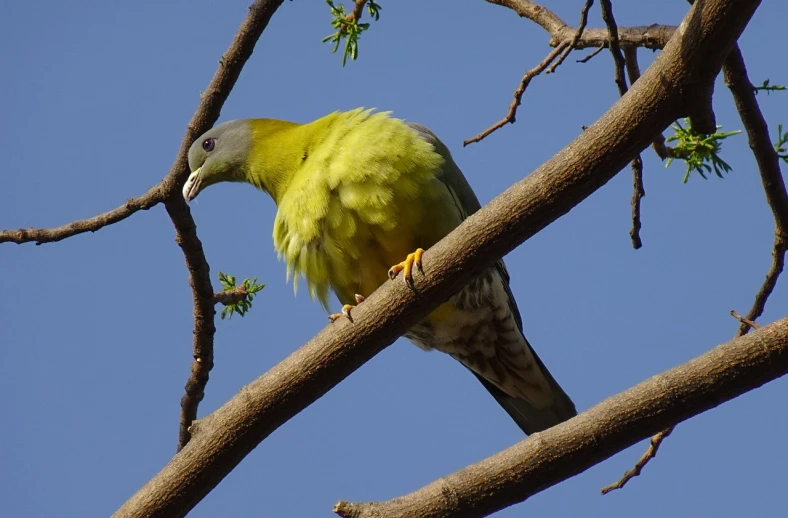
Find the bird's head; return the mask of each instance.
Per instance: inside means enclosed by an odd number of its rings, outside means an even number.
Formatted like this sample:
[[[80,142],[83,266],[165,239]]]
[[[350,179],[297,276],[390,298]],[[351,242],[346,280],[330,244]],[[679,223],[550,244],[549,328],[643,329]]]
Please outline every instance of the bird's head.
[[[248,120],[234,120],[219,125],[207,131],[192,144],[188,153],[188,161],[191,172],[183,188],[183,195],[186,201],[191,201],[204,189],[213,184],[225,181],[244,181],[248,173],[249,163],[248,159],[252,145],[252,134]]]

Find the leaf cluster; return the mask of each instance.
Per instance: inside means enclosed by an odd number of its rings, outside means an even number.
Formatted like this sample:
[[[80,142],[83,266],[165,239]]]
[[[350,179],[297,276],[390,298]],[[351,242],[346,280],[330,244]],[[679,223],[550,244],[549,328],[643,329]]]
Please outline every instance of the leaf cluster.
[[[251,309],[253,300],[256,293],[262,290],[266,284],[257,284],[257,276],[252,280],[244,279],[242,286],[245,289],[246,295],[242,300],[236,303],[226,305],[223,309],[220,315],[221,319],[230,318],[236,312],[242,317]],[[236,283],[236,277],[220,272],[218,273],[219,279],[225,291],[231,291],[237,288]]]
[[[332,18],[331,25],[336,31],[335,33],[323,38],[322,43],[328,42],[333,44],[332,52],[336,53],[342,41],[345,40],[342,62],[342,66],[344,67],[349,56],[352,60],[356,60],[358,56],[358,41],[362,33],[371,27],[369,23],[360,23],[356,17],[345,14],[345,8],[343,4],[335,5],[332,0],[325,0],[330,7]],[[370,0],[367,4],[367,9],[371,18],[378,21],[382,7],[377,2]]]
[[[731,172],[731,167],[719,156],[722,140],[742,132],[740,130],[729,132],[716,132],[712,134],[705,134],[697,132],[693,127],[689,118],[683,120],[687,126],[683,127],[678,120],[671,127],[676,133],[665,140],[669,142],[678,142],[666,164],[666,167],[670,165],[675,157],[684,160],[687,165],[686,173],[682,181],[686,183],[692,170],[697,172],[706,180],[706,174],[713,171],[718,177],[723,178],[723,173]],[[723,127],[718,125],[717,129]]]

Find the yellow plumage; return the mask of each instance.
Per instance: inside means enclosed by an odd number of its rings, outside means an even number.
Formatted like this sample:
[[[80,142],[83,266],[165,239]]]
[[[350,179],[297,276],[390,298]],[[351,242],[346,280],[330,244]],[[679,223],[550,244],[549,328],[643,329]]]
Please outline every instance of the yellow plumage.
[[[302,275],[306,280],[310,294],[327,308],[329,287],[333,288],[344,304],[352,304],[355,294],[369,295],[386,280],[388,269],[418,247],[428,248],[459,224],[461,217],[454,212],[445,213],[444,207],[454,205],[451,196],[435,173],[445,161],[433,147],[407,128],[402,121],[388,117],[388,113],[375,113],[358,109],[345,113],[334,113],[313,123],[323,128],[319,144],[306,149],[307,156],[295,172],[286,192],[280,196],[273,234],[275,249],[288,265],[288,277]]]

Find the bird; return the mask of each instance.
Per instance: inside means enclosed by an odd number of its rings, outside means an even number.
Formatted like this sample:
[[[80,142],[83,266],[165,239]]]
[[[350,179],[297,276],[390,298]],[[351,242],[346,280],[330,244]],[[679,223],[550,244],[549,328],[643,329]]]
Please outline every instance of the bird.
[[[400,275],[413,287],[413,272],[422,269],[422,254],[482,206],[445,144],[425,126],[393,117],[392,113],[358,108],[343,112],[337,111],[305,124],[273,119],[237,119],[217,125],[195,140],[187,153],[190,172],[181,192],[188,203],[209,186],[222,182],[245,182],[269,194],[277,206],[273,227],[273,244],[297,290],[299,276],[304,278],[311,298],[318,300],[329,313],[329,291],[333,291],[343,306],[342,312],[329,315],[331,322],[342,316],[352,319],[352,309],[385,282]],[[544,430],[577,415],[574,403],[550,373],[524,336],[522,320],[509,284],[510,277],[503,260],[498,260],[403,335],[423,350],[437,350],[452,356],[473,373],[527,436]]]

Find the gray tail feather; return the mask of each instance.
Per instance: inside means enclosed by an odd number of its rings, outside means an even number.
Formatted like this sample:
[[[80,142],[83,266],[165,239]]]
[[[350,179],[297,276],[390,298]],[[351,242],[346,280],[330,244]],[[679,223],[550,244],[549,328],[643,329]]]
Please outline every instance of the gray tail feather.
[[[548,373],[554,389],[555,400],[552,406],[541,409],[537,409],[524,400],[510,396],[481,376],[471,371],[523,431],[527,435],[542,431],[571,418],[578,414],[572,401]]]

